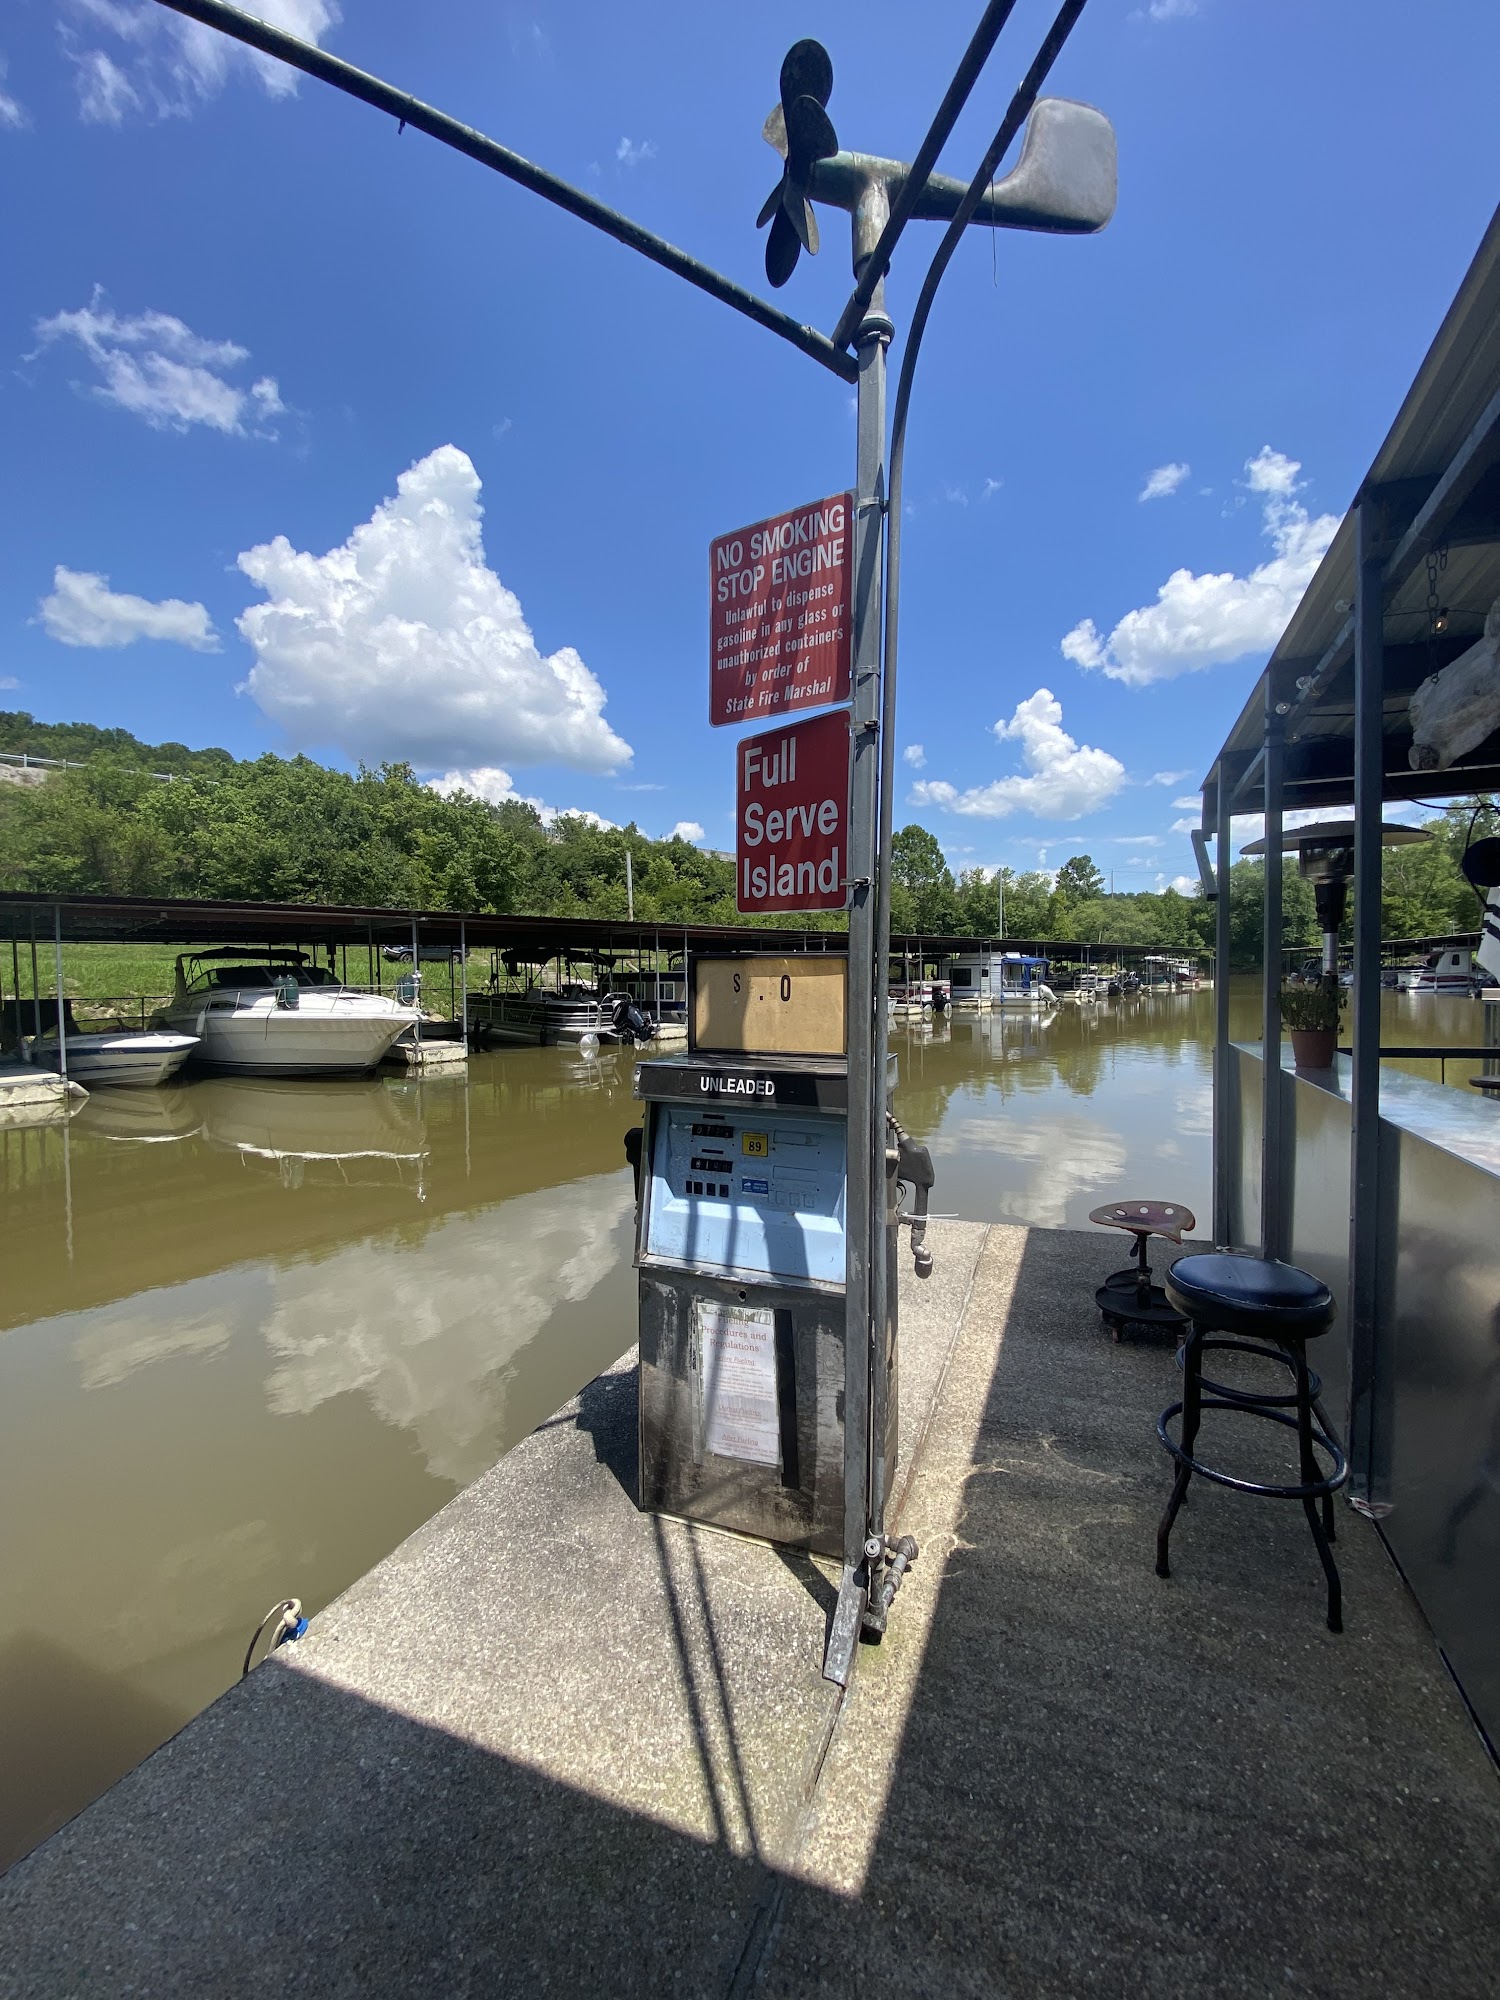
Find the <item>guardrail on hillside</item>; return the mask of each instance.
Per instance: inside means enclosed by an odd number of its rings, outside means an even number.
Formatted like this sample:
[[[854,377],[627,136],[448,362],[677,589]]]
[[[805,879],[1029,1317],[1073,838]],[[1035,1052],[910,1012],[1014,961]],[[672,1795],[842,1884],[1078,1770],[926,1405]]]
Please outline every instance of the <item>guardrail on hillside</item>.
[[[87,767],[85,763],[77,760],[54,759],[23,752],[0,752],[0,762],[15,765],[23,769],[38,768],[73,769],[83,769]],[[148,772],[149,776],[161,782],[173,782],[183,774],[155,772]]]

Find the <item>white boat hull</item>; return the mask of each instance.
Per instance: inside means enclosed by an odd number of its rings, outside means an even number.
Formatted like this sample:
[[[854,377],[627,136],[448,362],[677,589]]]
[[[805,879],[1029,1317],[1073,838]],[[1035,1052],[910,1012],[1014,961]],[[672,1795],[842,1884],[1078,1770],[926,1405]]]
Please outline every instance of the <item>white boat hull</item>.
[[[153,1087],[163,1084],[179,1070],[198,1045],[198,1038],[192,1034],[161,1032],[82,1032],[66,1036],[68,1077],[91,1087],[108,1086]],[[57,1039],[49,1036],[27,1043],[28,1060],[56,1070],[62,1057]]]
[[[193,1063],[225,1072],[261,1076],[365,1074],[373,1071],[398,1035],[418,1018],[412,1009],[372,1001],[318,1009],[305,1000],[299,1008],[284,1009],[260,1001],[252,1008],[204,1007],[196,1011],[175,1010],[166,1017],[169,1026],[199,1035],[200,1047],[194,1052]]]

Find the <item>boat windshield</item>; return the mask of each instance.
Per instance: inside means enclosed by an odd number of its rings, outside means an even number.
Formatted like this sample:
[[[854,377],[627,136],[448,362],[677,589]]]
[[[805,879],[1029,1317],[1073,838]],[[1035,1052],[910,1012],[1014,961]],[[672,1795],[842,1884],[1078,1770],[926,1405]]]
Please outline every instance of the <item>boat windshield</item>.
[[[260,964],[223,967],[215,967],[200,975],[201,983],[214,990],[269,990],[287,977],[294,978],[299,987],[327,987],[341,984],[335,974],[327,968],[307,965]]]

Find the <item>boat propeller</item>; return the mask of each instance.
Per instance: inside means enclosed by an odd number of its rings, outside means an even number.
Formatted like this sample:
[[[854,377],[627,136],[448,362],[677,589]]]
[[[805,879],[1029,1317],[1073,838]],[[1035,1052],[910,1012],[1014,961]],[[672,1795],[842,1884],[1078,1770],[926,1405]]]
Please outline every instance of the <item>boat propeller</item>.
[[[816,162],[839,152],[837,136],[825,108],[832,91],[833,75],[831,59],[819,41],[804,38],[793,45],[782,62],[779,81],[780,99],[765,121],[762,135],[784,160],[783,174],[760,211],[757,226],[771,225],[765,256],[766,275],[772,287],[781,288],[790,279],[802,250],[817,254],[820,236],[808,186]]]

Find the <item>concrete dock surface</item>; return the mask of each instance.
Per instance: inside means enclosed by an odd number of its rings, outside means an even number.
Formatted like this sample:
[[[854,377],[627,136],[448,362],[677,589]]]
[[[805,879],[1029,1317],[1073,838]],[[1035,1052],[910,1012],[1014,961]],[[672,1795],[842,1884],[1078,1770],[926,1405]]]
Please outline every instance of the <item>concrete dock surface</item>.
[[[946,1223],[930,1231],[938,1269],[925,1286],[902,1274],[902,1459],[897,1525],[922,1545],[882,1646],[863,1650],[847,1697],[820,1677],[835,1578],[829,1565],[635,1511],[635,1376],[627,1356],[134,1773],[0,1880],[0,1996],[249,1994],[1132,1995],[1492,1995],[1500,1982],[1500,1795],[1495,1770],[1374,1527],[1340,1509],[1346,1632],[1325,1631],[1321,1577],[1301,1509],[1196,1484],[1173,1537],[1173,1579],[1154,1576],[1154,1529],[1170,1479],[1154,1417],[1178,1392],[1171,1348],[1111,1342],[1090,1295],[1121,1249],[1100,1235]],[[1245,1470],[1278,1444],[1208,1430]]]

